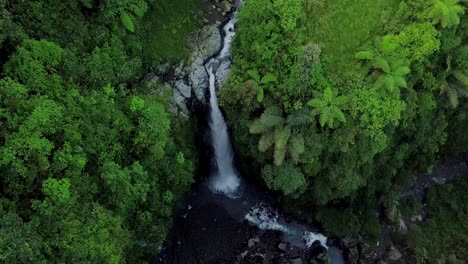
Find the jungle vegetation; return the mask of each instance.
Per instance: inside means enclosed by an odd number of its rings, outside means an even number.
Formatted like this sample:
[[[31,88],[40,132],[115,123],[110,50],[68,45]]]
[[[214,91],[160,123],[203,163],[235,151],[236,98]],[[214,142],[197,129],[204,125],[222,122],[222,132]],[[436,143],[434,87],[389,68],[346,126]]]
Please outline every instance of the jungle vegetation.
[[[167,233],[174,203],[189,190],[196,166],[191,121],[170,115],[168,107],[171,94],[155,94],[138,84],[138,80],[146,71],[162,62],[181,60],[187,55],[188,34],[196,27],[195,9],[199,6],[196,1],[182,0],[146,0],[102,1],[80,0],[9,1],[1,0],[0,5],[0,263],[135,263],[146,262],[157,252]]]
[[[417,173],[430,172],[438,163],[448,159],[461,159],[467,154],[468,138],[468,25],[466,0],[247,0],[239,13],[231,73],[221,92],[221,102],[232,130],[241,171],[270,190],[286,212],[323,228],[327,236],[336,237],[361,237],[366,246],[373,247],[380,236],[380,220],[376,210],[380,205],[393,206]],[[0,263],[144,263],[154,255],[166,237],[174,204],[190,189],[197,166],[197,151],[194,144],[194,122],[169,113],[171,94],[155,93],[138,83],[143,74],[165,62],[175,62],[186,59],[188,35],[197,27],[198,0],[0,0]],[[404,240],[419,263],[433,263],[453,253],[466,262],[467,182],[463,179],[449,185],[436,187],[427,193],[429,219],[412,229]],[[409,216],[415,204],[400,209]]]
[[[286,211],[305,220],[322,226],[329,235],[339,237],[362,237],[368,247],[374,247],[380,236],[380,221],[376,209],[380,205],[391,206],[397,203],[400,193],[406,189],[417,173],[430,172],[437,163],[449,159],[462,159],[467,152],[468,140],[467,98],[468,92],[468,35],[467,2],[455,0],[422,0],[418,1],[382,0],[305,1],[301,0],[248,0],[240,11],[237,37],[233,48],[234,64],[230,78],[222,91],[222,103],[232,128],[237,150],[244,173],[256,178],[274,191]],[[434,224],[453,217],[444,211],[434,216],[434,220],[413,232],[411,243],[420,263],[432,263],[450,254],[451,250],[433,250],[449,238]],[[462,233],[452,245],[466,246],[466,230],[456,222],[452,228]],[[450,194],[454,204],[457,199],[466,200],[466,191]],[[269,76],[270,82],[260,82],[258,76]],[[432,202],[440,192],[436,191],[429,198]],[[466,221],[466,209],[458,208],[463,216]],[[453,247],[452,253],[461,248]]]

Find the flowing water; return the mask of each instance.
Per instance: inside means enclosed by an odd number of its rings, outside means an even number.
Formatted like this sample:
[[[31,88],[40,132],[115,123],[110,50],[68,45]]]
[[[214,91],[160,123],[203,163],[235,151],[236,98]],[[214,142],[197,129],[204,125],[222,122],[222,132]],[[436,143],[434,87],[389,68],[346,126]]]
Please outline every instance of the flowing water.
[[[336,264],[344,263],[341,251],[327,243],[327,239],[324,235],[311,231],[310,227],[295,221],[289,221],[270,205],[269,198],[257,190],[255,186],[242,179],[235,166],[234,159],[234,154],[230,140],[228,128],[218,104],[216,89],[218,84],[217,79],[225,79],[230,70],[225,64],[231,62],[230,53],[231,45],[235,35],[236,12],[234,12],[231,20],[226,23],[223,28],[223,43],[222,50],[215,56],[205,63],[205,68],[209,76],[210,105],[209,112],[209,124],[211,143],[214,152],[212,172],[206,184],[202,183],[195,188],[185,207],[175,221],[170,240],[170,246],[163,250],[158,263],[230,263],[222,261],[240,257],[234,250],[245,243],[246,239],[259,236],[258,231],[252,231],[252,226],[264,233],[269,231],[275,234],[282,233],[280,241],[304,250],[320,245],[328,250],[331,263]],[[268,238],[264,245],[271,243],[272,238]],[[277,249],[273,241],[273,250]],[[224,68],[219,66],[224,63]]]
[[[216,166],[213,170],[213,174],[210,180],[210,188],[216,192],[222,193],[232,198],[239,197],[239,193],[240,179],[234,165],[234,157],[226,123],[219,108],[216,91],[216,71],[220,63],[220,61],[229,58],[231,44],[234,37],[234,29],[235,19],[232,19],[224,26],[223,31],[224,31],[223,48],[217,56],[209,60],[205,65],[206,70],[209,75],[210,105],[210,127],[212,143],[214,151]]]

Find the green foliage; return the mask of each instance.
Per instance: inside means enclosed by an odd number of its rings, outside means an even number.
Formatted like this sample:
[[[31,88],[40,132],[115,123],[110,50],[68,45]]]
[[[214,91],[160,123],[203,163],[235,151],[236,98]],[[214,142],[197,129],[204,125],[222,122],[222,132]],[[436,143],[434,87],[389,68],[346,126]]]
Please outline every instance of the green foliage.
[[[258,72],[254,70],[250,70],[246,72],[252,79],[248,85],[252,85],[257,86],[257,101],[262,104],[264,97],[264,90],[263,85],[276,82],[277,80],[276,76],[274,74],[270,73],[267,74],[261,78]]]
[[[147,63],[154,67],[154,62],[178,62],[183,59],[188,59],[189,48],[190,33],[195,30],[197,25],[199,24],[199,20],[196,16],[196,11],[201,5],[199,0],[158,0],[150,7],[147,16],[143,19],[148,21],[149,25],[144,28],[144,32],[145,40],[144,44],[145,48],[143,53]]]
[[[322,223],[324,228],[326,232],[332,236],[343,237],[349,235],[353,236],[357,236],[359,231],[359,220],[356,214],[353,213],[352,209],[348,208],[347,209],[325,208],[321,208],[318,212],[316,218]]]
[[[135,28],[134,24],[133,19],[128,13],[124,12],[123,11],[120,15],[120,19],[125,27],[127,27],[125,28],[131,32],[135,32]]]
[[[81,0],[77,1],[19,1],[7,4],[0,0],[0,49],[2,54],[0,61],[0,263],[140,263],[156,252],[164,240],[169,227],[172,208],[188,189],[193,180],[194,169],[193,130],[191,123],[169,114],[166,95],[147,93],[134,84],[146,67],[155,65],[146,62],[154,59],[145,55],[143,48],[151,36],[147,33],[156,31],[161,38],[172,38],[172,32],[154,30],[152,10],[161,7],[152,0],[96,1]],[[179,20],[194,21],[192,13],[196,5],[193,0],[186,8],[187,12],[181,12],[176,6],[185,1],[172,1],[166,12]],[[177,34],[177,45],[186,47],[190,26]],[[181,51],[175,57],[169,57],[161,47],[158,51],[158,61],[183,58]],[[143,248],[135,241],[145,241],[149,246]]]
[[[415,61],[420,61],[439,50],[441,44],[439,38],[440,33],[429,23],[415,23],[407,26],[403,29],[397,37],[398,44],[403,48],[403,56]]]
[[[433,24],[438,24],[440,23],[443,28],[457,26],[460,22],[460,18],[459,16],[464,14],[464,9],[458,4],[460,0],[433,0],[432,4],[426,11],[426,17],[431,20]]]
[[[267,185],[270,189],[280,191],[284,193],[285,195],[296,196],[300,195],[304,190],[306,183],[304,176],[300,170],[296,167],[290,164],[286,164],[281,166],[275,166],[267,165],[262,171],[262,176],[265,181]]]
[[[428,194],[428,219],[422,223],[412,226],[409,236],[409,245],[415,252],[421,262],[434,263],[447,257],[451,254],[455,254],[460,260],[466,260],[468,257],[466,250],[467,237],[465,230],[468,217],[467,211],[468,197],[466,190],[468,182],[466,176],[454,183],[443,186],[436,186],[431,188]]]
[[[24,223],[24,221],[19,216],[14,213],[10,213],[3,215],[0,219],[0,260],[5,263],[26,263],[30,262],[41,263],[47,263],[42,255],[43,247],[42,239],[31,224]]]
[[[269,107],[264,112],[259,119],[255,120],[250,126],[250,133],[255,134],[261,134],[261,137],[259,141],[258,148],[261,152],[265,152],[271,148],[275,149],[273,155],[275,165],[279,166],[283,164],[286,156],[290,157],[291,161],[296,165],[299,160],[299,156],[304,152],[305,148],[304,138],[301,133],[294,131],[294,126],[304,125],[310,122],[310,119],[301,119],[305,123],[298,122],[300,117],[296,117],[292,114],[285,119],[281,110],[276,107]]]
[[[275,184],[274,169],[292,165],[303,174],[307,183],[299,196],[285,195],[284,189],[278,198],[290,212],[309,221],[319,221],[330,234],[360,236],[371,246],[375,245],[380,235],[380,224],[374,210],[381,204],[393,201],[406,188],[410,175],[416,171],[427,171],[448,152],[458,160],[467,152],[461,146],[466,145],[465,81],[468,52],[466,45],[466,18],[458,13],[460,22],[458,27],[440,27],[427,21],[427,10],[435,1],[307,1],[294,26],[284,28],[276,9],[282,1],[248,0],[240,11],[238,29],[233,49],[233,67],[228,83],[222,92],[222,103],[231,124],[242,166],[249,175],[261,175],[269,189],[282,190]],[[258,86],[262,75],[273,73],[277,80],[269,85]],[[452,110],[445,94],[458,99],[458,107]],[[462,2],[450,1],[461,6]]]
[[[330,128],[334,128],[334,121],[337,120],[342,123],[346,123],[346,119],[344,114],[340,107],[344,106],[346,102],[347,98],[344,96],[338,96],[335,98],[333,94],[333,90],[329,87],[326,87],[323,94],[318,98],[311,99],[307,104],[314,108],[311,113],[313,117],[314,116],[320,113],[319,123],[323,128],[327,124]]]
[[[380,89],[385,86],[391,93],[395,93],[398,88],[407,88],[408,86],[405,76],[409,74],[410,70],[409,66],[410,62],[406,59],[402,58],[397,58],[386,55],[385,53],[389,53],[396,52],[398,45],[394,45],[387,41],[385,37],[383,37],[380,43],[379,48],[382,52],[362,51],[355,54],[355,58],[360,59],[369,60],[372,66],[376,71],[377,78],[376,78],[374,86],[376,89]]]

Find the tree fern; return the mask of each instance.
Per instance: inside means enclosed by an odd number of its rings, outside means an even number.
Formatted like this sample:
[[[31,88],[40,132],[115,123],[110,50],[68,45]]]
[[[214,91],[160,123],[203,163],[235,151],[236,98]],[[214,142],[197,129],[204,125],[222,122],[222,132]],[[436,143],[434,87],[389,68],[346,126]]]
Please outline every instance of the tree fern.
[[[457,108],[459,104],[459,98],[461,97],[468,98],[468,74],[464,73],[458,69],[452,71],[446,81],[441,85],[440,90],[440,94],[446,93],[449,101],[452,108]]]
[[[274,149],[273,154],[273,158],[275,165],[279,166],[283,164],[286,157],[290,157],[292,162],[297,163],[299,159],[299,155],[304,152],[304,140],[302,135],[296,131],[293,136],[292,126],[301,126],[309,124],[313,122],[313,118],[309,116],[303,111],[297,111],[287,117],[283,117],[283,111],[276,107],[268,107],[262,114],[259,119],[255,120],[249,127],[250,133],[255,134],[261,134],[258,146],[259,151],[264,152],[272,148]]]
[[[261,134],[266,132],[270,130],[268,126],[267,126],[259,119],[257,120],[256,120],[251,124],[249,128],[249,132],[253,134]]]
[[[258,147],[259,149],[259,151],[264,152],[271,148],[274,145],[275,141],[275,135],[274,131],[272,132],[263,134],[260,139]]]
[[[305,143],[304,138],[301,133],[297,135],[292,135],[290,139],[290,143],[288,145],[288,152],[291,158],[291,161],[295,164],[297,164],[299,160],[300,155],[305,152]]]
[[[304,126],[313,123],[314,121],[313,117],[311,117],[308,111],[304,110],[301,110],[294,112],[287,117],[287,123],[292,126]]]
[[[344,114],[340,108],[347,100],[345,96],[340,96],[334,97],[333,90],[329,87],[327,87],[322,95],[318,96],[320,97],[309,100],[308,105],[314,108],[311,112],[312,117],[319,115],[319,122],[322,127],[326,125],[333,129],[335,119],[345,124],[346,119]]]
[[[463,15],[465,12],[462,6],[458,5],[459,0],[434,0],[432,5],[426,10],[427,16],[432,22],[434,24],[441,24],[443,28],[456,26],[460,23],[460,19],[459,15]]]
[[[281,166],[283,163],[285,159],[286,155],[286,150],[287,150],[286,146],[283,147],[275,146],[274,157],[274,164],[277,166]]]

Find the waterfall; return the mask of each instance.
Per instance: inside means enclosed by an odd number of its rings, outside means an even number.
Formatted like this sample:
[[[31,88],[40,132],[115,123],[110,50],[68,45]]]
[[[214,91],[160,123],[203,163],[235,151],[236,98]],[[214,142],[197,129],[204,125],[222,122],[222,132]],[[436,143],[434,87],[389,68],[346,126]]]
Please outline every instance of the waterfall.
[[[211,139],[214,151],[214,157],[216,166],[210,179],[210,187],[212,191],[225,194],[229,197],[234,198],[238,196],[238,190],[240,183],[240,178],[234,166],[234,157],[226,123],[220,110],[218,105],[218,101],[216,91],[216,76],[228,74],[225,72],[217,72],[219,64],[223,61],[229,60],[231,46],[234,35],[235,13],[232,19],[223,27],[224,32],[223,47],[219,54],[208,61],[205,65],[206,70],[209,75],[210,107],[210,121],[209,125],[211,134]]]

